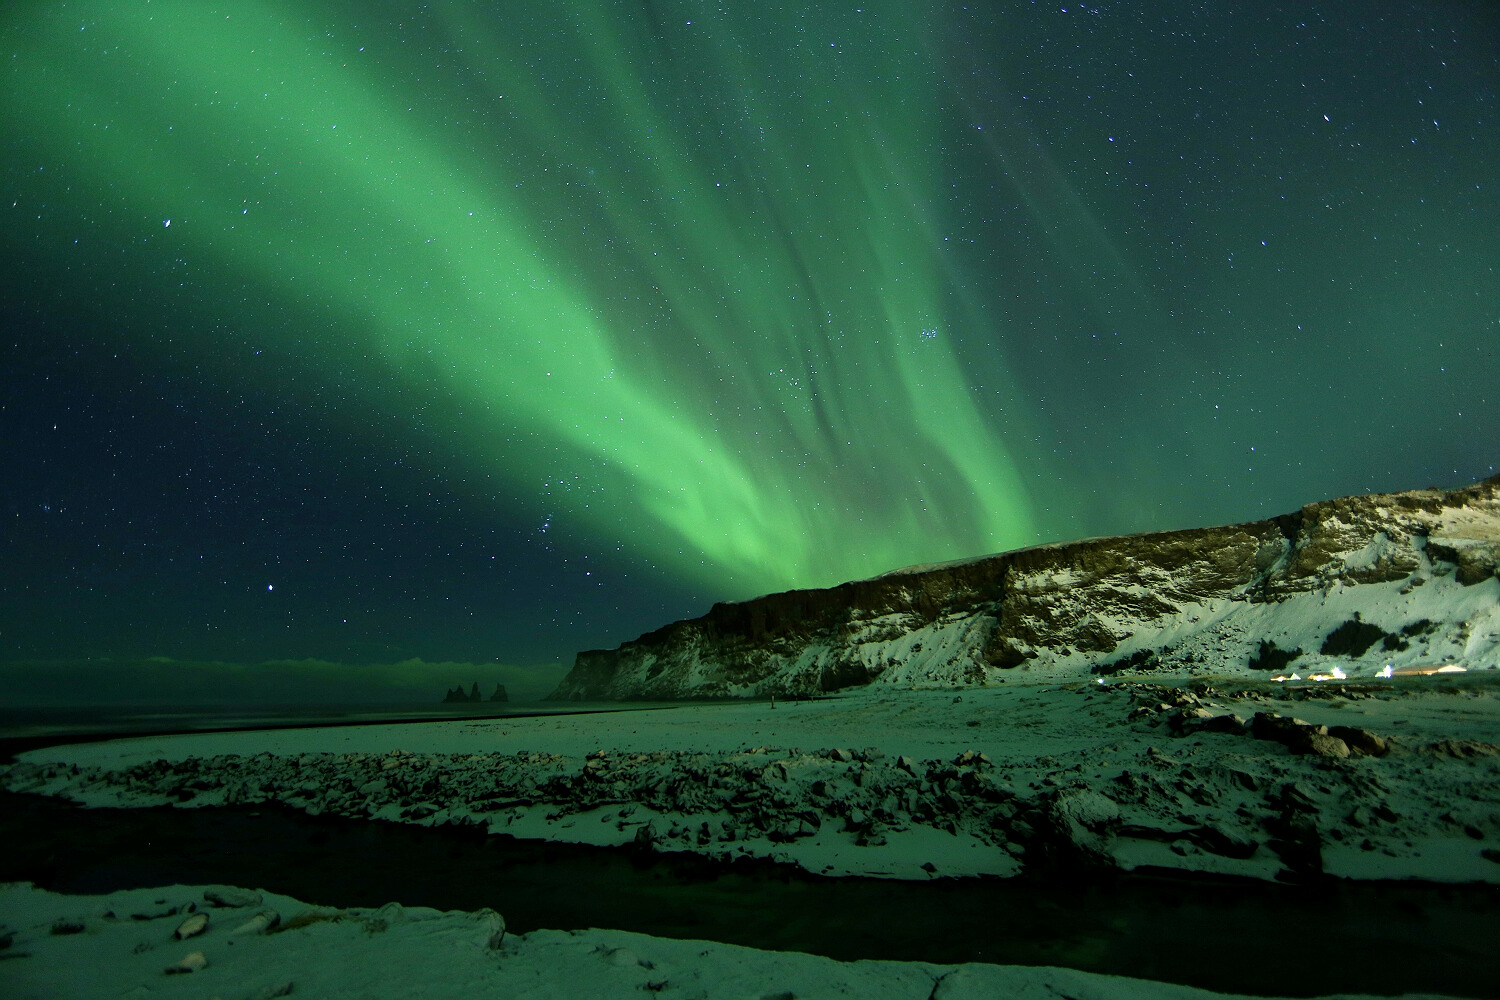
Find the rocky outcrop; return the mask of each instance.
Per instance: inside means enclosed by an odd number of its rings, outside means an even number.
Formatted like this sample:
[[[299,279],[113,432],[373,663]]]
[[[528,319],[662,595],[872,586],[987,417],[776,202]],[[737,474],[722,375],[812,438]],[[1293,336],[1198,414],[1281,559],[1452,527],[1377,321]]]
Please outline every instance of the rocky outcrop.
[[[480,692],[477,682],[475,682],[470,691],[466,694],[461,685],[447,692],[443,700],[443,704],[460,703],[478,703],[484,700]]]
[[[487,701],[494,702],[508,702],[508,694],[504,685],[497,683],[495,690],[489,697]]]
[[[1468,488],[1357,496],[1311,504],[1292,514],[1244,524],[1051,544],[955,563],[907,569],[826,589],[794,591],[715,606],[702,618],[677,622],[613,649],[582,652],[551,700],[806,696],[865,684],[960,686],[1000,681],[1017,669],[1067,676],[1166,669],[1227,671],[1284,668],[1290,657],[1266,656],[1268,649],[1298,650],[1297,668],[1311,671],[1336,660],[1347,668],[1381,668],[1376,659],[1500,663],[1500,622],[1494,593],[1500,556],[1500,480],[1500,475]],[[1357,656],[1299,651],[1324,647],[1331,632],[1361,616],[1384,637]]]

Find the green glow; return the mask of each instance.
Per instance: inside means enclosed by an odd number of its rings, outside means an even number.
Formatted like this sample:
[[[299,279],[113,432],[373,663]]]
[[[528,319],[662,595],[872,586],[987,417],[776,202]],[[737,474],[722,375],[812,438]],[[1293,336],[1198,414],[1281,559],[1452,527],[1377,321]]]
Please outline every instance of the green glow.
[[[500,476],[536,510],[734,593],[827,584],[903,565],[999,550],[1034,540],[1028,502],[993,416],[976,407],[953,346],[961,321],[946,304],[940,233],[931,210],[942,168],[931,121],[937,85],[922,46],[920,4],[818,22],[816,14],[738,20],[660,4],[655,25],[612,4],[579,2],[546,22],[520,4],[513,19],[480,5],[362,30],[378,16],[361,7],[243,1],[214,11],[199,2],[89,2],[26,19],[14,30],[3,115],[51,147],[80,204],[107,205],[186,256],[212,258],[272,301],[329,307],[359,334],[348,342],[300,347],[315,364],[358,372],[389,414],[412,406],[411,397],[374,386],[441,387],[450,425],[462,428],[475,472]]]

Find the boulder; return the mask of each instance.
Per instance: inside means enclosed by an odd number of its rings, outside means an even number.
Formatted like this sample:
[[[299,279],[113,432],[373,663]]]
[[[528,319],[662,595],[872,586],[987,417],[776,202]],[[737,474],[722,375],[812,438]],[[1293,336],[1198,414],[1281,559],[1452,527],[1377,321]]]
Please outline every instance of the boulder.
[[[280,925],[280,915],[275,909],[263,909],[258,912],[231,930],[230,935],[254,935],[266,933]]]
[[[189,917],[180,924],[174,933],[174,937],[180,940],[189,938],[204,933],[207,928],[209,921],[208,914],[199,912]]]
[[[1328,735],[1342,740],[1351,752],[1371,756],[1384,756],[1389,750],[1386,739],[1366,729],[1349,726],[1330,726],[1328,730]]]
[[[263,900],[262,895],[257,892],[231,887],[225,887],[217,889],[206,889],[203,895],[205,900],[217,907],[225,907],[234,908],[254,906],[260,904]]]
[[[188,954],[176,963],[163,969],[166,974],[181,974],[198,972],[207,967],[208,963],[205,954],[201,951]]]
[[[1289,746],[1293,753],[1302,753],[1342,759],[1350,756],[1349,747],[1342,739],[1329,735],[1325,732],[1310,731],[1305,736],[1303,742]]]
[[[479,942],[486,950],[497,950],[502,946],[506,931],[506,924],[504,919],[500,914],[489,908],[483,908],[469,915],[479,925]]]

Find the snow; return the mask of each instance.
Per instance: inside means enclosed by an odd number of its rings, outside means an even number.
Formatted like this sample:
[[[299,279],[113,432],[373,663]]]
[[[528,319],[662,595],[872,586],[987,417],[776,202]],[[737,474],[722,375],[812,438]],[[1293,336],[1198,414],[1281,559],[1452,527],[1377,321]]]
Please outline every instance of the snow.
[[[0,991],[11,1000],[53,1000],[60,997],[269,998],[284,996],[406,1000],[413,997],[504,997],[510,1000],[656,995],[695,998],[813,998],[855,996],[870,1000],[975,1000],[1004,997],[1020,1000],[1206,1000],[1223,995],[1189,987],[1056,968],[876,961],[841,962],[817,956],[597,929],[505,934],[503,917],[490,911],[446,912],[391,903],[375,909],[321,907],[267,891],[247,907],[212,908],[205,892],[235,887],[170,886],[93,896],[65,896],[21,884],[0,885],[0,918],[15,936],[0,967]],[[184,941],[173,936],[186,914],[195,910],[210,916],[207,931]],[[280,921],[271,931],[240,930],[253,914],[273,910]],[[195,955],[197,971],[171,974],[164,971]]]
[[[1179,571],[1144,563],[1138,573],[1093,575],[1063,563],[1008,579],[1029,660],[1008,670],[985,660],[999,611],[988,599],[933,618],[877,610],[776,654],[793,681],[862,664],[876,677],[869,686],[821,700],[743,700],[579,714],[330,728],[152,736],[34,750],[0,771],[0,787],[103,807],[280,803],[309,812],[433,826],[454,823],[525,838],[774,859],[820,874],[910,879],[1155,868],[1295,883],[1327,877],[1500,885],[1500,578],[1489,575],[1500,520],[1487,507],[1448,507],[1422,532],[1416,514],[1376,508],[1377,531],[1320,507],[1314,572],[1259,594],[1255,582],[1225,585],[1209,554]],[[246,915],[211,914],[207,933],[181,941],[171,935],[209,887],[176,886],[85,899],[14,885],[0,888],[0,921],[16,935],[0,966],[0,995],[11,996],[410,996],[603,997],[650,993],[702,997],[1211,997],[1200,990],[1058,969],[853,962],[598,929],[500,936],[501,917],[400,907],[335,911],[266,892],[259,904],[280,914],[279,933],[234,931]],[[724,667],[701,638],[624,662],[625,690],[659,667],[746,696],[755,686],[724,684]],[[1286,672],[1346,679],[1278,684],[1248,665],[1267,642],[1297,654]],[[1357,656],[1321,652],[1332,633],[1381,630]],[[1259,571],[1286,567],[1294,554],[1273,531],[1254,560]],[[1151,669],[1119,662],[1143,651]]]
[[[876,689],[815,702],[731,702],[601,713],[409,724],[143,737],[34,750],[0,775],[10,790],[59,795],[97,806],[281,801],[296,808],[426,825],[472,823],[520,837],[609,845],[631,842],[648,828],[658,849],[769,858],[825,874],[917,879],[985,874],[1010,877],[1059,846],[1124,869],[1145,865],[1263,879],[1284,878],[1298,856],[1277,843],[1289,815],[1309,831],[1322,873],[1354,878],[1500,883],[1500,677],[1467,674],[1345,685],[1224,685],[1224,690],[1114,682],[1049,685],[1002,684],[958,691]],[[489,947],[498,917],[408,909],[333,911],[265,892],[265,905],[301,927],[267,935],[229,933],[246,919],[212,912],[208,933],[182,942],[171,937],[188,902],[202,903],[203,886],[140,890],[94,900],[13,886],[0,889],[0,922],[16,935],[0,970],[0,994],[9,997],[177,996],[268,997],[290,982],[299,996],[410,996],[603,997],[655,992],[689,997],[1209,997],[1199,990],[1055,969],[834,960],[708,943],[661,940],[614,930],[538,931]],[[1391,741],[1384,757],[1299,755],[1247,732],[1193,729],[1204,720],[1273,711],[1316,725],[1362,727]],[[201,951],[205,967],[170,976],[162,970]],[[78,934],[50,933],[59,919],[83,925]],[[128,915],[168,910],[174,915],[139,922]],[[441,780],[440,793],[401,793]]]
[[[879,689],[811,702],[729,702],[607,713],[377,726],[155,736],[33,750],[0,778],[10,790],[62,795],[94,806],[282,802],[308,811],[418,823],[478,823],[495,832],[581,843],[624,844],[648,835],[660,849],[770,858],[824,873],[925,879],[930,864],[942,875],[1015,875],[1042,834],[1061,823],[1059,797],[1087,788],[1119,803],[1120,821],[1084,846],[1127,868],[1142,864],[1270,878],[1286,867],[1275,830],[1288,788],[1297,788],[1320,839],[1323,871],[1500,883],[1500,865],[1481,853],[1500,842],[1500,677],[1466,674],[1347,684],[1259,684],[1189,689],[1116,682],[1037,686],[1012,683],[956,691]],[[1215,717],[1249,719],[1259,713],[1369,731],[1392,742],[1390,754],[1335,759],[1299,752],[1241,730],[1201,731],[1194,727]],[[1359,803],[1386,805],[1397,819],[1352,819]],[[1441,747],[1454,739],[1497,750],[1457,757]],[[1200,829],[1216,829],[1229,843],[1194,844]],[[417,790],[440,778],[439,791]]]

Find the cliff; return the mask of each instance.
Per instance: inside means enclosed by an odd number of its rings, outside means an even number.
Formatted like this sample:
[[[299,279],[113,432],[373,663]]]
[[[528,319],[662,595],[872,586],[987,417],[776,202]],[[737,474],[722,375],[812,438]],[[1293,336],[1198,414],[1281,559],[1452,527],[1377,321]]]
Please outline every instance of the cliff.
[[[673,623],[613,649],[582,652],[550,700],[800,696],[871,684],[960,687],[1025,676],[1035,680],[1156,671],[1231,673],[1292,669],[1367,673],[1458,664],[1470,669],[1500,667],[1500,475],[1470,487],[1349,497],[1310,504],[1292,514],[1243,524],[1050,544],[938,566],[914,567],[825,589],[793,591],[715,606],[701,618]],[[1352,628],[1368,642],[1349,645],[1329,637]]]

